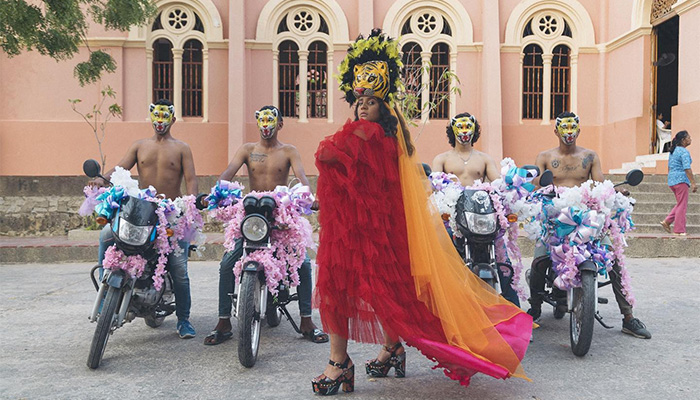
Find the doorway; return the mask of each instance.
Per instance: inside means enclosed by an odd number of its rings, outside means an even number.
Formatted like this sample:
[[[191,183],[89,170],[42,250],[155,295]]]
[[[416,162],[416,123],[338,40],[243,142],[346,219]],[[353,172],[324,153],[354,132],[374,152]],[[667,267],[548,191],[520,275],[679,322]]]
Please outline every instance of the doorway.
[[[670,133],[664,129],[673,129],[670,125],[672,118],[672,107],[678,104],[678,59],[679,37],[679,16],[674,16],[654,27],[654,44],[655,50],[652,54],[656,56],[653,62],[654,74],[654,100],[653,131],[651,147],[652,152],[659,153],[665,149],[658,149],[659,144],[665,146],[662,142]],[[660,122],[656,122],[660,118]]]

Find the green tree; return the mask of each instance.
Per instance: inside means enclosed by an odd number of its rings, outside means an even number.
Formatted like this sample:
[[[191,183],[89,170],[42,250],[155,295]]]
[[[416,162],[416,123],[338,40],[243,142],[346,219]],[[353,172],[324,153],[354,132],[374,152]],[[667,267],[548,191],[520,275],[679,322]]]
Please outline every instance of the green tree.
[[[94,104],[91,111],[85,113],[77,109],[77,105],[83,101],[79,99],[70,99],[68,100],[71,105],[72,110],[81,116],[90,127],[97,142],[100,156],[102,171],[106,171],[106,156],[103,151],[102,146],[105,138],[107,123],[111,117],[121,118],[123,111],[121,106],[116,103],[111,104],[107,108],[107,114],[103,116],[103,106],[107,100],[116,98],[116,93],[109,85],[101,90],[101,96],[97,104]]]
[[[0,0],[0,47],[10,57],[18,55],[25,51],[37,51],[41,54],[49,56],[58,61],[70,59],[78,52],[80,44],[88,45],[87,36],[89,21],[102,25],[108,29],[126,31],[132,26],[145,24],[155,13],[156,8],[151,0],[46,0],[42,1],[10,0]],[[93,50],[87,47],[89,52],[88,60],[77,64],[73,72],[81,86],[97,82],[104,72],[110,73],[116,71],[116,62],[109,54],[101,50]]]

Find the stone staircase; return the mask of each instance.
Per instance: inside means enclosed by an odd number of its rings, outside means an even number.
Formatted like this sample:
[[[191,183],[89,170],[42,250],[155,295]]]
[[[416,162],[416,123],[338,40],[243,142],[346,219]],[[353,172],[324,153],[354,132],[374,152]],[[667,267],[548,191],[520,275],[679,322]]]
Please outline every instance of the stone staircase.
[[[611,169],[609,173],[612,174],[626,174],[629,170],[636,169],[640,169],[647,174],[667,174],[667,165],[669,153],[663,153],[659,154],[653,154],[636,156],[635,161],[623,163],[621,168],[617,169]]]

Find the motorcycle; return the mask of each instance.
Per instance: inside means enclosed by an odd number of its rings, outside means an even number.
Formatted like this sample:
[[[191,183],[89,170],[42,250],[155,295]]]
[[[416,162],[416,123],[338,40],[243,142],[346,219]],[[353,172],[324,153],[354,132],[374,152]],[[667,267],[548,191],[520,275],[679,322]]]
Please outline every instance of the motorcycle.
[[[232,184],[223,180],[213,189],[208,201],[211,209],[217,210],[211,215],[219,219],[232,218],[232,214],[225,212],[218,214],[217,203],[224,203],[233,208],[238,217],[242,217],[238,230],[229,225],[225,230],[226,242],[233,243],[238,236],[243,240],[243,255],[234,269],[238,278],[233,293],[229,293],[232,299],[234,313],[233,317],[237,319],[238,333],[238,357],[241,364],[246,367],[253,367],[256,362],[259,350],[261,327],[264,319],[268,326],[275,327],[280,324],[282,315],[289,321],[296,332],[302,334],[301,330],[287,309],[287,305],[298,300],[298,293],[290,294],[290,286],[295,286],[292,270],[299,267],[305,256],[305,249],[311,242],[311,227],[298,211],[299,203],[291,197],[298,196],[300,192],[294,193],[295,187],[290,191],[285,187],[280,187],[274,192],[250,194],[243,198],[239,206],[237,200],[222,202],[220,197],[216,199],[215,193],[232,192],[221,188]],[[289,237],[302,238],[306,243],[291,242]],[[291,226],[287,223],[295,220],[300,222]],[[239,196],[243,186],[237,186],[237,191]],[[297,252],[298,247],[303,247],[304,253]],[[308,187],[300,187],[308,192]],[[226,223],[236,223],[229,219]]]
[[[552,201],[557,195],[553,192],[538,191],[533,197],[543,203],[544,225],[547,237],[544,242],[549,246],[551,256],[540,260],[534,267],[544,275],[545,291],[538,293],[543,301],[553,306],[555,319],[561,319],[568,312],[570,316],[570,340],[572,352],[578,356],[584,356],[589,351],[592,341],[595,320],[607,329],[613,328],[604,322],[598,310],[598,304],[608,304],[608,299],[599,296],[599,289],[612,284],[611,280],[599,281],[598,275],[607,275],[608,263],[621,261],[609,259],[611,252],[605,248],[613,243],[604,243],[606,234],[610,230],[604,215],[599,211],[594,214],[590,211],[577,210],[571,207],[547,217],[548,210],[552,208]],[[611,219],[610,224],[624,225],[620,235],[631,226],[630,208],[621,215],[619,209]],[[639,170],[631,170],[624,181],[611,187],[625,185],[636,186],[643,180],[644,174]],[[547,170],[540,180],[540,185],[544,188],[552,185],[552,174]],[[568,268],[565,264],[565,251],[577,259],[573,268]],[[557,229],[565,231],[574,229],[560,238],[556,236]],[[533,278],[529,269],[526,273],[528,285]],[[618,247],[625,241],[622,236],[622,242],[613,244]],[[633,206],[633,200],[628,205]]]
[[[526,180],[531,180],[540,173],[536,166],[525,166],[521,168],[515,168],[511,160],[504,160],[503,178],[499,181],[492,184],[478,184],[472,187],[462,188],[459,184],[457,190],[461,191],[454,205],[454,225],[458,234],[453,235],[453,240],[458,251],[467,266],[472,272],[513,303],[518,304],[518,299],[511,286],[515,275],[514,268],[505,255],[500,258],[497,254],[497,246],[505,247],[500,241],[506,234],[506,229],[499,220],[494,201],[500,201],[503,205],[503,192],[513,189],[511,179],[509,188],[506,183],[508,171],[522,170]],[[517,223],[517,215],[511,213],[506,216],[508,223]],[[447,186],[454,186],[447,181]]]
[[[102,265],[97,265],[90,270],[90,278],[97,292],[89,318],[90,322],[97,322],[86,365],[93,370],[99,367],[110,335],[116,330],[137,317],[144,318],[146,325],[153,328],[159,327],[167,316],[175,311],[173,280],[164,266],[159,268],[159,256],[167,257],[158,251],[158,240],[163,233],[169,236],[172,232],[171,228],[159,231],[158,203],[152,191],[145,191],[143,196],[128,195],[123,187],[114,185],[100,174],[100,165],[94,160],[87,160],[83,165],[83,172],[90,178],[100,177],[110,184],[111,189],[102,195],[109,197],[110,209],[97,217],[97,222],[102,225],[111,223],[111,233],[115,244],[106,251],[115,264],[108,266],[107,257]]]

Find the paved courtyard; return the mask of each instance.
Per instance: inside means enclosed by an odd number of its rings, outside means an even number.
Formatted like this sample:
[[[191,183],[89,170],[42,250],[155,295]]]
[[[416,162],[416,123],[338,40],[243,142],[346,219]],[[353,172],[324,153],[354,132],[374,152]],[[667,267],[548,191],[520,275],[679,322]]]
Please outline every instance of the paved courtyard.
[[[257,363],[251,370],[238,363],[235,338],[218,346],[203,346],[203,339],[216,323],[218,263],[192,261],[190,265],[193,298],[192,321],[198,333],[194,340],[180,340],[175,333],[175,317],[169,317],[159,329],[151,329],[138,319],[120,329],[110,338],[101,368],[90,371],[85,364],[95,325],[88,322],[87,317],[95,293],[88,276],[90,264],[0,265],[0,399],[95,399],[118,398],[220,399],[312,398],[310,379],[322,372],[328,356],[329,344],[313,344],[300,338],[286,321],[276,328],[263,327],[261,348]],[[581,359],[570,352],[567,319],[555,320],[547,309],[523,363],[531,382],[520,380],[499,381],[483,375],[474,376],[470,388],[464,388],[430,367],[432,363],[413,349],[408,349],[407,378],[371,380],[358,368],[354,395],[339,394],[339,398],[366,399],[659,399],[700,399],[697,378],[700,374],[700,350],[698,308],[700,297],[700,264],[699,259],[632,259],[630,269],[637,299],[636,315],[646,323],[653,335],[651,340],[635,339],[620,332],[621,322],[610,288],[603,289],[600,295],[610,297],[611,304],[601,306],[601,314],[616,329],[607,330],[596,324],[591,352]],[[378,346],[350,343],[350,355],[359,366],[376,355]]]

